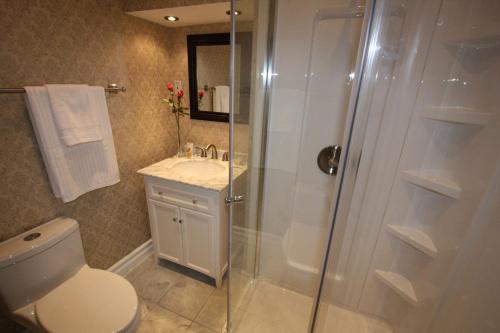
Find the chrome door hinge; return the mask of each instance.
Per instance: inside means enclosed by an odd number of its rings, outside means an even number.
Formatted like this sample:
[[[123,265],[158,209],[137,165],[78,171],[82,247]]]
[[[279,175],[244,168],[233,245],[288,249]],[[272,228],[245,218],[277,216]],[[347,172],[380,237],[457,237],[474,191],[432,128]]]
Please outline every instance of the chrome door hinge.
[[[227,204],[231,204],[241,202],[245,201],[244,200],[244,196],[242,195],[237,195],[230,197],[226,197],[225,199],[225,203]]]

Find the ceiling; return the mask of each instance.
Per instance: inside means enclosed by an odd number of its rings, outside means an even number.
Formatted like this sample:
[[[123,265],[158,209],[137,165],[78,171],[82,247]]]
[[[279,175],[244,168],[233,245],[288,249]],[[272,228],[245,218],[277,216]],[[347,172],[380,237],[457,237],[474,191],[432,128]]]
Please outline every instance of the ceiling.
[[[230,2],[221,2],[219,3],[214,3],[197,5],[156,9],[139,11],[128,12],[128,14],[171,28],[196,25],[230,22],[230,16],[225,13],[230,7]],[[253,17],[253,7],[250,1],[240,1],[237,9],[242,11],[242,15],[238,16],[238,20],[245,21],[250,21]],[[179,20],[174,22],[169,22],[164,19],[165,16],[175,16],[179,18]]]

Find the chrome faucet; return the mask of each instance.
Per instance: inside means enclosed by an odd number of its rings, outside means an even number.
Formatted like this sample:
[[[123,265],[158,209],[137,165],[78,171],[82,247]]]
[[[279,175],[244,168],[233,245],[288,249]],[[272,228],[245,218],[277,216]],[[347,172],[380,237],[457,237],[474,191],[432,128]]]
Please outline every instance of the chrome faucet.
[[[218,159],[218,155],[216,146],[213,144],[209,144],[204,148],[205,152],[205,157],[207,157],[207,153],[209,149],[212,149],[211,159]]]

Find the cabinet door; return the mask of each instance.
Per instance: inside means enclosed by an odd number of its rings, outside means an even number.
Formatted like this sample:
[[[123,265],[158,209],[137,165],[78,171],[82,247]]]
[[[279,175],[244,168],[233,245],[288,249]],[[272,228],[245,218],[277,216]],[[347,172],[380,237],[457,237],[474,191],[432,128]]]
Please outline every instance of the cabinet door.
[[[165,203],[149,200],[151,218],[155,241],[159,257],[181,264],[183,260],[182,251],[182,246],[181,225],[179,222],[179,209],[175,206]]]
[[[208,215],[187,209],[180,208],[182,229],[183,229],[184,265],[190,268],[198,271],[210,276],[214,276],[214,266],[213,239],[214,235],[213,231],[214,227],[214,218]]]

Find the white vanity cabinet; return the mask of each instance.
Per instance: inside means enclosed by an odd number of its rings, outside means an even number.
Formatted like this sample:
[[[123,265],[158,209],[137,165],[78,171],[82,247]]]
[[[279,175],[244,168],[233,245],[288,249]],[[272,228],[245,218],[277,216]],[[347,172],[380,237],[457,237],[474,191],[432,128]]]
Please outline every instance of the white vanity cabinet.
[[[171,261],[202,273],[215,279],[216,285],[220,287],[223,275],[227,267],[227,249],[228,245],[227,228],[227,209],[224,203],[224,199],[227,194],[227,188],[220,190],[208,189],[151,176],[145,176],[145,182],[150,224],[155,253],[155,257]]]

